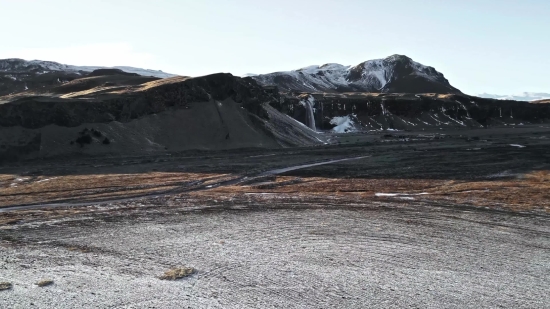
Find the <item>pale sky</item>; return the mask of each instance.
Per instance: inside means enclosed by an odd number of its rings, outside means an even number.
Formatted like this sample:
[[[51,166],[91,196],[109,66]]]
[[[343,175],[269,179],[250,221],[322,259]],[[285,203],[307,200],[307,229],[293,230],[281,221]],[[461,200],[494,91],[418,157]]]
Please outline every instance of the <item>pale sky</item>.
[[[0,27],[1,31],[0,58],[15,58],[48,60],[74,65],[133,66],[192,76],[221,72],[228,72],[238,75],[249,73],[265,73],[295,69],[315,64],[334,63],[355,65],[366,60],[381,58],[394,54],[404,54],[423,64],[432,66],[445,75],[452,85],[469,94],[489,93],[508,94],[523,92],[550,92],[550,0],[289,0],[268,1],[258,0],[39,0],[0,0]]]

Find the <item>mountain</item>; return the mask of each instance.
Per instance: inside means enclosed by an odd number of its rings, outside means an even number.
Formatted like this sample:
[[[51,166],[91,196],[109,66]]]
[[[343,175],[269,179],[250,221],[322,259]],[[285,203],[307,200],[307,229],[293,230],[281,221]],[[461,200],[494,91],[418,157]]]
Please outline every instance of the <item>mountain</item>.
[[[38,90],[49,87],[66,83],[76,79],[88,76],[93,71],[106,69],[113,70],[119,70],[127,73],[136,74],[142,76],[158,78],[166,78],[176,76],[176,75],[167,73],[160,71],[123,66],[119,66],[111,68],[95,66],[77,66],[62,64],[56,62],[36,60],[30,61],[19,59],[4,59],[0,61],[0,96],[30,90]]]
[[[484,93],[477,96],[484,98],[489,98],[501,100],[507,100],[526,101],[530,102],[533,101],[537,101],[546,100],[550,99],[550,93],[523,92],[523,93],[512,95],[499,95]]]
[[[446,93],[461,94],[460,90],[453,87],[443,75],[432,67],[426,66],[414,61],[409,57],[401,55],[394,55],[384,59],[370,60],[354,66],[346,66],[334,63],[325,64],[320,66],[315,65],[292,71],[273,73],[253,76],[249,77],[266,86],[277,86],[281,91],[318,92],[338,93],[349,92],[396,93]]]

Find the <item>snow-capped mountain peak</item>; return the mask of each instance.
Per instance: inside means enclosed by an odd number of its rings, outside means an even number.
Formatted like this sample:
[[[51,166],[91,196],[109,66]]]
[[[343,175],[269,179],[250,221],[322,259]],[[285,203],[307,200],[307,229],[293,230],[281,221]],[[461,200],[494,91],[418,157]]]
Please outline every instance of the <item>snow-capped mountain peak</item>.
[[[322,71],[338,71],[345,70],[349,69],[349,66],[345,66],[340,64],[334,63],[329,63],[318,66],[319,65],[314,65],[303,68],[296,70],[297,72],[301,72],[305,73],[314,74],[318,73]]]
[[[386,58],[366,61],[355,66],[347,66],[335,63],[328,63],[320,66],[316,65],[305,67],[297,70],[253,76],[255,80],[264,85],[274,85],[285,91],[322,92],[346,92],[350,91],[373,92],[428,92],[451,93],[460,93],[460,91],[450,85],[443,75],[431,67],[420,64],[405,56],[399,55],[394,55]]]

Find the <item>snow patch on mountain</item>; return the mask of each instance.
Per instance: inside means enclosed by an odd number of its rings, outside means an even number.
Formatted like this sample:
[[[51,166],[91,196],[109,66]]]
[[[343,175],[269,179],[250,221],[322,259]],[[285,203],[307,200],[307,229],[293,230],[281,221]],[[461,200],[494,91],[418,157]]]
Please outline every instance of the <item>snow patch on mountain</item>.
[[[384,59],[377,59],[375,60],[370,60],[351,68],[351,71],[355,71],[360,72],[361,76],[358,80],[352,82],[352,84],[361,85],[368,85],[368,87],[373,88],[377,90],[381,90],[387,84],[393,73],[391,68],[388,64]]]

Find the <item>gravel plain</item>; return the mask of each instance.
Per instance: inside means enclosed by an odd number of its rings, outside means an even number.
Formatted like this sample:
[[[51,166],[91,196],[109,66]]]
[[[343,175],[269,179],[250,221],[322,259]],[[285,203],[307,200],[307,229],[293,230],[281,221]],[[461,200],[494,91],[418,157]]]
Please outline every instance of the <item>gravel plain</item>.
[[[0,255],[0,281],[11,281],[14,285],[12,290],[1,292],[0,306],[5,308],[315,308],[547,308],[550,301],[550,223],[547,217],[474,210],[460,210],[424,205],[397,206],[390,204],[366,205],[356,204],[354,209],[328,209],[305,206],[292,209],[259,209],[255,202],[246,207],[244,200],[238,209],[210,209],[146,211],[137,217],[77,216],[71,219],[30,223],[8,231],[14,242],[4,241]],[[157,279],[165,270],[179,266],[194,267],[198,273],[178,281],[166,281]],[[41,288],[34,284],[43,279],[53,279],[54,285]]]
[[[550,308],[550,224],[548,191],[550,163],[548,155],[550,128],[537,128],[467,131],[444,135],[421,136],[345,135],[340,146],[278,150],[246,150],[231,152],[197,152],[151,159],[135,158],[91,158],[76,171],[69,162],[33,162],[1,168],[0,189],[3,211],[0,215],[0,281],[13,283],[12,289],[0,291],[0,308]],[[365,157],[357,160],[310,166],[274,177],[261,177],[251,182],[235,183],[230,180],[262,174],[267,171],[345,158]],[[193,267],[197,271],[189,277],[175,281],[159,280],[159,276],[173,267]],[[64,206],[56,209],[9,210],[28,201],[43,203],[63,201]],[[52,279],[53,285],[38,287],[36,282]],[[120,184],[130,179],[137,184],[129,189]],[[86,206],[69,206],[76,201],[86,201]],[[228,185],[215,187],[220,180],[227,181]],[[98,202],[103,196],[114,200]],[[509,144],[522,144],[525,148],[513,147]],[[193,185],[202,190],[191,191]]]

